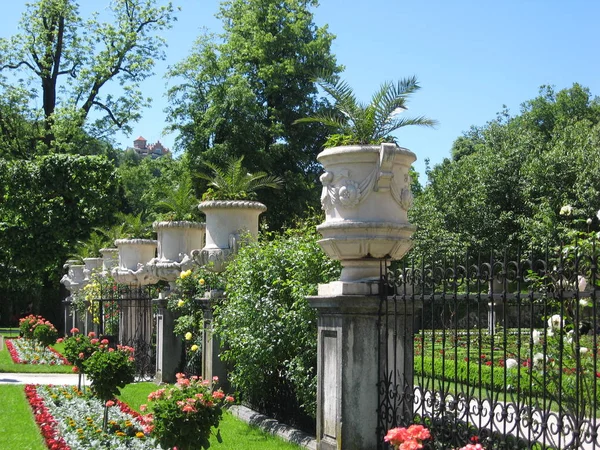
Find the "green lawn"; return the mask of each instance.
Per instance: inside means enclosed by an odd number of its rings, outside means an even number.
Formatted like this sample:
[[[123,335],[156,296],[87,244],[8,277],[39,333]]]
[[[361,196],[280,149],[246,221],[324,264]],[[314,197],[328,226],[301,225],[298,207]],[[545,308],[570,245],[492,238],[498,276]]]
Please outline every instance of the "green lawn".
[[[72,373],[72,366],[60,365],[56,366],[46,365],[22,364],[15,364],[12,359],[5,345],[2,351],[0,351],[0,373],[4,372],[5,373]],[[63,344],[55,344],[55,347],[60,353],[64,348]]]
[[[40,450],[46,449],[26,400],[23,385],[0,385],[0,395],[3,399],[0,406],[0,450],[12,450],[17,449]],[[219,444],[214,436],[211,440],[211,449],[224,450],[237,450],[241,448],[248,450],[297,450],[301,447],[289,443],[253,427],[236,418],[229,413],[225,411],[220,427],[223,442]],[[147,402],[147,395],[158,388],[155,383],[137,383],[126,386],[122,391],[120,398],[134,409],[138,409],[140,405]]]
[[[0,403],[0,438],[0,450],[30,449],[31,450],[47,450],[25,396],[23,385],[0,385],[0,395],[2,399]]]

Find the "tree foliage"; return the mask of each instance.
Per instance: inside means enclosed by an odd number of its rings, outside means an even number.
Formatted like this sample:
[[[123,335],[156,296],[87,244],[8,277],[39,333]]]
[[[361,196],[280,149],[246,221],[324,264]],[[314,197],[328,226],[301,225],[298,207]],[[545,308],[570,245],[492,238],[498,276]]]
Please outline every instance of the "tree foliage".
[[[414,245],[421,250],[443,249],[451,250],[466,246],[479,250],[490,251],[508,245],[528,249],[533,245],[542,245],[549,239],[561,238],[559,223],[559,212],[562,206],[569,204],[591,218],[600,206],[600,178],[596,175],[600,169],[600,101],[592,97],[588,89],[575,83],[571,88],[555,92],[551,87],[543,86],[538,97],[523,104],[519,115],[513,116],[504,111],[494,120],[481,127],[474,127],[455,141],[452,151],[452,159],[447,159],[428,173],[429,181],[422,194],[417,197],[411,214],[412,220],[417,226]]]
[[[22,89],[33,94],[42,106],[39,113],[30,105],[31,114],[43,118],[39,139],[46,151],[63,147],[67,150],[78,151],[69,148],[69,144],[93,112],[95,121],[88,124],[88,131],[97,136],[102,136],[116,128],[128,129],[128,124],[140,118],[140,109],[149,102],[138,89],[140,82],[151,75],[155,60],[164,58],[163,40],[156,34],[172,24],[174,10],[172,5],[156,6],[156,0],[117,0],[110,2],[108,10],[112,17],[109,21],[101,22],[97,13],[87,20],[80,15],[78,4],[72,0],[38,0],[28,5],[19,24],[20,33],[8,39],[0,39],[0,73],[10,71]],[[118,84],[121,88],[121,94],[110,93],[110,84]]]
[[[49,273],[57,270],[63,263],[77,241],[88,237],[93,227],[110,223],[118,205],[115,201],[117,182],[112,165],[105,158],[96,156],[46,155],[30,161],[20,160],[12,161],[0,160],[0,268],[2,284],[29,283],[35,278],[42,279]]]
[[[231,159],[243,156],[250,172],[262,171],[284,179],[284,188],[280,190],[263,190],[258,199],[272,207],[268,212],[269,221],[278,227],[292,215],[303,215],[307,203],[317,205],[318,190],[314,189],[318,171],[315,157],[321,149],[327,130],[322,126],[293,126],[294,121],[328,107],[327,102],[319,98],[313,76],[320,71],[338,72],[339,68],[329,50],[333,37],[325,27],[316,27],[311,9],[317,5],[316,0],[232,0],[223,3],[218,16],[223,22],[224,33],[219,36],[204,34],[199,37],[191,54],[168,73],[178,83],[169,91],[171,128],[179,133],[178,143],[190,154],[191,173],[203,172],[205,161],[219,165]]]

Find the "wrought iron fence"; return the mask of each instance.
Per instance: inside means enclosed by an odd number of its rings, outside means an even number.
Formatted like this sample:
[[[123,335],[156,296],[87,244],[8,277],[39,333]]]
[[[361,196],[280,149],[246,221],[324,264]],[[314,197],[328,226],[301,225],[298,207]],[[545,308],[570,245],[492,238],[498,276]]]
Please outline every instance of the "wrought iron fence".
[[[421,423],[429,428],[433,437],[429,448],[460,448],[475,437],[487,449],[511,448],[600,449],[598,433],[600,401],[598,335],[600,329],[598,296],[598,254],[596,242],[558,249],[555,255],[546,254],[541,258],[517,253],[511,258],[508,252],[497,259],[466,255],[459,259],[414,258],[400,267],[383,271],[380,287],[380,367],[378,427],[381,448],[387,448],[383,441],[386,431],[393,427]],[[404,351],[403,345],[412,346],[413,351]]]
[[[98,287],[99,297],[93,301],[93,315],[97,334],[106,338],[113,344],[127,345],[134,348],[134,353],[136,369],[136,377],[147,380],[154,379],[156,372],[156,327],[155,308],[151,300],[157,297],[156,287],[150,286],[126,285],[109,283]]]

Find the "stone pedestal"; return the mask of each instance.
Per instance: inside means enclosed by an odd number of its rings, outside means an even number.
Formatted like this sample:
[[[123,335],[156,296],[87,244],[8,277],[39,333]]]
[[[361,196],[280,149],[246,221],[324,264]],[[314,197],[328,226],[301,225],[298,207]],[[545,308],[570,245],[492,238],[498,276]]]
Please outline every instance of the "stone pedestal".
[[[382,319],[388,326],[380,327],[380,297],[376,295],[322,295],[308,298],[309,304],[318,311],[317,450],[375,450],[381,437],[381,428],[386,428],[378,421],[378,408],[382,392],[395,388],[385,384],[384,380],[391,380],[404,391],[412,393],[413,379],[413,341],[412,330],[412,318],[406,311],[398,312]],[[342,289],[325,289],[320,286],[320,293],[328,291],[332,294]],[[362,290],[346,287],[345,291]]]
[[[220,342],[217,336],[213,334],[213,306],[215,301],[223,296],[223,291],[211,291],[206,298],[198,300],[203,313],[202,353],[202,377],[206,380],[211,380],[216,375],[219,379],[219,386],[226,392],[229,386],[227,376],[226,364],[219,358],[220,348]]]
[[[169,383],[173,383],[181,361],[182,349],[182,343],[181,339],[173,333],[174,323],[176,317],[174,313],[167,308],[167,299],[155,299],[151,302],[157,306],[156,317],[156,346],[157,350],[156,359],[156,372],[155,381],[159,383],[164,382]]]

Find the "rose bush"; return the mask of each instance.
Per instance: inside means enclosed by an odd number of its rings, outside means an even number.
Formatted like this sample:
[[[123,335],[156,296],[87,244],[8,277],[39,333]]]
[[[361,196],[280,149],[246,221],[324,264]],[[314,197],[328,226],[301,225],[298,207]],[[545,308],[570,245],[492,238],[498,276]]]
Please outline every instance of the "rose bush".
[[[213,428],[217,428],[217,439],[221,442],[218,426],[222,415],[222,406],[234,401],[233,397],[225,395],[221,389],[215,390],[213,386],[219,380],[215,378],[212,382],[195,376],[188,378],[180,372],[177,376],[177,382],[175,386],[160,389],[148,395],[148,400],[152,402],[153,420],[151,433],[165,449],[177,447],[178,450],[206,449],[210,446],[209,439]],[[142,405],[142,410],[146,409],[146,405]]]

